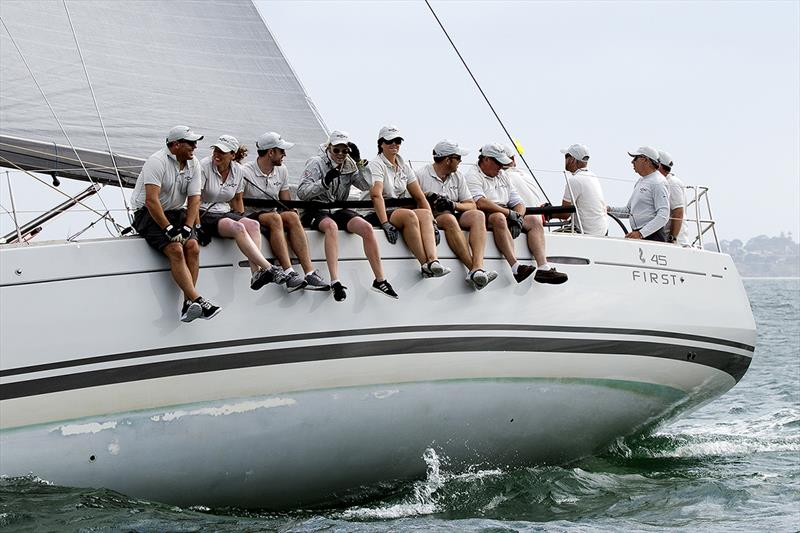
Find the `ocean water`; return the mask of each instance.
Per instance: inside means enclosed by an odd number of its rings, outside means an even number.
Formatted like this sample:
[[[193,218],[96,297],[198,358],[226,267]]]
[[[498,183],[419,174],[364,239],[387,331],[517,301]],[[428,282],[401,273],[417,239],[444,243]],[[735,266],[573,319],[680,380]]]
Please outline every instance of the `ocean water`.
[[[760,332],[754,362],[741,382],[725,396],[649,436],[621,441],[601,455],[563,467],[534,467],[515,471],[483,470],[457,474],[448,471],[446,458],[429,449],[424,456],[429,468],[426,479],[395,487],[385,496],[369,503],[329,510],[275,514],[230,509],[182,508],[136,499],[108,490],[90,490],[55,486],[36,478],[0,479],[0,529],[11,531],[259,532],[264,531],[296,532],[449,531],[477,532],[622,530],[631,531],[658,531],[670,528],[711,531],[800,531],[800,279],[751,279],[744,280]]]

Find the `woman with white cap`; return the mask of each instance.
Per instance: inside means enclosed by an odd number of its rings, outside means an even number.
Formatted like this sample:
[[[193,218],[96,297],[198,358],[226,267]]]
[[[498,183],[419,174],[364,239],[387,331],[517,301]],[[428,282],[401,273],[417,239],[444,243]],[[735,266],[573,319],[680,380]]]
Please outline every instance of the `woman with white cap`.
[[[245,156],[247,151],[232,135],[222,135],[213,146],[212,156],[204,158],[200,163],[202,172],[202,185],[200,215],[200,223],[194,227],[200,244],[207,245],[213,236],[234,239],[238,247],[248,259],[252,273],[250,286],[255,291],[270,282],[280,283],[284,275],[282,269],[271,264],[261,253],[261,238],[259,222],[243,217],[243,192],[245,183],[242,170],[237,161]]]
[[[423,277],[441,277],[452,271],[440,263],[437,256],[435,228],[432,211],[414,172],[398,153],[403,139],[400,132],[396,126],[386,126],[380,129],[378,140],[378,156],[369,163],[372,181],[369,193],[375,212],[367,215],[367,219],[381,227],[390,243],[395,244],[401,231],[405,242],[420,264]],[[415,200],[417,205],[416,209],[399,208],[395,209],[386,209],[384,199],[405,198],[409,196]]]

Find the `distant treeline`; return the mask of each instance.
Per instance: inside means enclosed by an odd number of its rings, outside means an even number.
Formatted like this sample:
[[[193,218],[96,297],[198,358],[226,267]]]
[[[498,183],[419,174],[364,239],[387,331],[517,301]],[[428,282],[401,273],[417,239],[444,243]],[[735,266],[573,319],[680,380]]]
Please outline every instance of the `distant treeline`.
[[[794,241],[790,231],[787,235],[782,232],[779,236],[771,237],[760,235],[749,240],[745,243],[738,239],[720,241],[721,251],[731,255],[741,275],[751,277],[761,277],[800,276],[800,245]]]

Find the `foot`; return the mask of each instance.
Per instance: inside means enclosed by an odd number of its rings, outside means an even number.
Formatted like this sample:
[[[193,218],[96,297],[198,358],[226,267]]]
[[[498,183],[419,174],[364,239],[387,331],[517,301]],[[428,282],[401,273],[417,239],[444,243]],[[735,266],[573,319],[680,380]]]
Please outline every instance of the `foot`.
[[[195,303],[199,303],[202,309],[201,318],[208,320],[220,313],[221,308],[206,300],[199,296]]]
[[[282,268],[276,265],[272,265],[269,270],[272,274],[273,282],[279,285],[286,283],[286,279],[287,277]]]
[[[252,274],[251,279],[250,288],[253,290],[257,290],[261,288],[265,285],[273,281],[274,281],[273,272],[271,269],[265,269],[261,268]]]
[[[533,274],[536,269],[533,265],[520,265],[518,268],[517,273],[514,274],[514,277],[517,283],[521,283]]]
[[[198,318],[202,315],[202,308],[200,303],[191,301],[189,300],[185,300],[182,307],[181,315],[180,320],[186,323],[190,322]]]
[[[568,278],[567,274],[561,272],[557,272],[555,268],[552,268],[548,270],[543,270],[539,269],[534,276],[534,280],[539,283],[556,284],[560,284],[566,282]]]
[[[481,290],[489,283],[487,274],[485,270],[481,269],[478,269],[471,272],[467,275],[466,281],[471,285],[477,290]]]
[[[304,288],[307,284],[306,280],[295,271],[293,269],[290,273],[286,274],[286,278],[285,282],[287,289],[287,291],[291,293]]]
[[[493,281],[498,278],[498,273],[495,271],[487,271],[486,273],[488,281],[487,280],[487,285]]]
[[[380,281],[374,280],[372,286],[372,290],[376,291],[394,299],[398,299],[399,297],[387,280]]]
[[[450,273],[451,269],[442,265],[438,260],[434,260],[426,263],[421,266],[421,270],[422,276],[426,278],[435,277],[441,277],[446,275]]]
[[[305,288],[306,290],[319,291],[326,291],[330,290],[331,286],[325,282],[316,270],[305,276],[306,285]]]
[[[346,299],[346,293],[345,289],[348,287],[343,286],[340,282],[336,281],[331,286],[333,293],[335,301],[342,301]]]

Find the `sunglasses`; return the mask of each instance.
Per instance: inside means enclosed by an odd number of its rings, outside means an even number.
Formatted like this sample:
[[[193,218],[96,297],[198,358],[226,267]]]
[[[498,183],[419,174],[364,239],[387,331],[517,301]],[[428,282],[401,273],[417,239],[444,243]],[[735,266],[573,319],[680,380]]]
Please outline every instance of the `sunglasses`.
[[[193,147],[196,147],[197,145],[197,141],[191,141],[183,139],[179,141],[182,143],[187,144]]]
[[[344,154],[346,155],[350,153],[350,149],[348,148],[340,148],[332,147],[332,152],[335,154]]]
[[[391,144],[395,144],[399,145],[402,143],[403,139],[398,137],[390,140],[383,139],[383,144],[387,144],[387,145]]]
[[[633,161],[637,161],[638,159],[642,159],[646,157],[642,155],[637,155],[633,157]]]
[[[459,162],[463,159],[462,158],[460,155],[450,155],[449,158]]]

